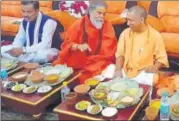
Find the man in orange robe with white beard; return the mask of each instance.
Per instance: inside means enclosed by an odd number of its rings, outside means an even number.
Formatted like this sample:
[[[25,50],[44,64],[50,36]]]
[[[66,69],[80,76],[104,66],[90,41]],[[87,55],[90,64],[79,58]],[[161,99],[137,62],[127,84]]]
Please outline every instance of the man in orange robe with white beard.
[[[117,42],[116,40],[115,33],[111,24],[103,19],[106,11],[107,5],[102,1],[97,0],[99,1],[92,1],[89,7],[88,14],[79,20],[74,23],[68,30],[66,34],[66,38],[64,42],[61,47],[62,49],[59,55],[58,59],[53,62],[53,65],[60,64],[68,64],[66,65],[72,67],[75,69],[82,69],[82,75],[80,78],[80,83],[84,83],[84,81],[88,78],[92,77],[99,74],[110,64],[114,62],[116,49]]]

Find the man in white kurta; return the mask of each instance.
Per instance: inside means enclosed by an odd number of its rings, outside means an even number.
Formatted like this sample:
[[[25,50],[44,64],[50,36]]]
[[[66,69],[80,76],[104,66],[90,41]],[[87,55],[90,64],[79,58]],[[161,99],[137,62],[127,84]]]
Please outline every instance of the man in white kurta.
[[[59,51],[61,42],[59,34],[59,32],[62,32],[63,26],[62,28],[58,28],[58,24],[56,21],[40,12],[39,9],[39,2],[37,1],[22,1],[22,11],[24,18],[22,22],[21,23],[19,31],[15,38],[13,43],[10,45],[1,47],[1,55],[6,58],[15,59],[26,62],[35,62],[42,63],[50,61],[52,61],[55,56],[57,56]],[[56,47],[52,47],[53,45],[57,45]],[[55,41],[56,39],[56,43],[52,43]]]

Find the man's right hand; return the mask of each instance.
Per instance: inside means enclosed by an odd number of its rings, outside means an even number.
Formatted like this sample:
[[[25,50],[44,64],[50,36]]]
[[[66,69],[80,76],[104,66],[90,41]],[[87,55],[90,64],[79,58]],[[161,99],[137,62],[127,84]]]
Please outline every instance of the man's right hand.
[[[21,48],[14,48],[8,51],[8,52],[11,56],[16,57],[21,56],[19,55],[23,54],[23,49]]]
[[[122,78],[123,76],[122,75],[122,71],[120,70],[116,70],[114,76],[114,77],[118,77]]]

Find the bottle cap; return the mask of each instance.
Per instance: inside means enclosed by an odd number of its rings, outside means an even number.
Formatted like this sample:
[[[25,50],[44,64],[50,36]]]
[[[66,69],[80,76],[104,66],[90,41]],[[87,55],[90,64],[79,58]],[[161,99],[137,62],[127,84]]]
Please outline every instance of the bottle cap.
[[[163,92],[162,95],[163,96],[165,97],[168,96],[168,92]]]
[[[5,79],[8,78],[8,74],[6,70],[7,69],[1,69],[0,75],[1,79]]]
[[[64,83],[63,81],[63,86],[67,86],[68,83],[65,81]]]

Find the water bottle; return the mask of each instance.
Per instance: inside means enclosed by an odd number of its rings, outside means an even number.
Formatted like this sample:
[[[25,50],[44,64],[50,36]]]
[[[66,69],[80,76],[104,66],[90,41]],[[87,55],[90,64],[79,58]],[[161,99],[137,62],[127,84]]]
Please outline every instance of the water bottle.
[[[66,95],[70,92],[70,88],[67,86],[67,82],[63,82],[63,86],[61,90],[61,100],[64,101],[65,99],[65,95]]]
[[[0,77],[2,81],[8,81],[8,74],[6,70],[7,69],[1,69]]]
[[[162,95],[161,101],[160,112],[160,120],[169,120],[170,112],[170,107],[169,100],[167,92],[163,92]]]

